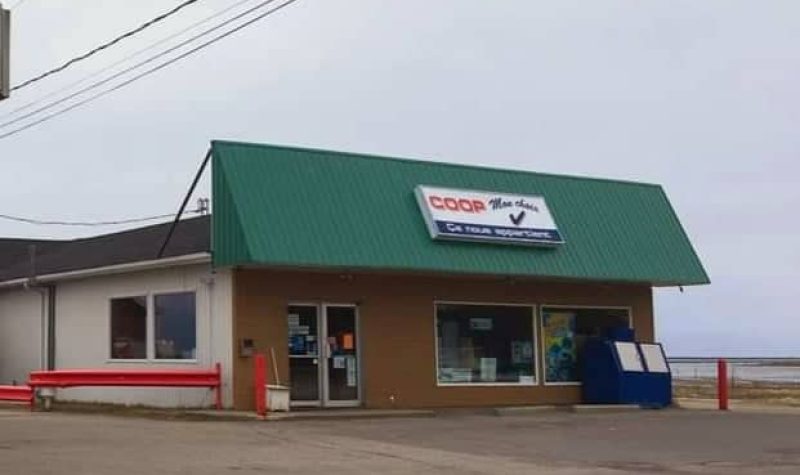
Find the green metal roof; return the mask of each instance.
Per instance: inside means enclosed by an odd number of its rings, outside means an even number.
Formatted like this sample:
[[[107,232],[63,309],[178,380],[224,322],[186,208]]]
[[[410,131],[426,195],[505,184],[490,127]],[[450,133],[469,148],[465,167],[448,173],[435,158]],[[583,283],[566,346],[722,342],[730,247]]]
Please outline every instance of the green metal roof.
[[[710,282],[662,188],[658,185],[497,169],[278,146],[215,141],[212,145],[213,187],[213,256],[216,266],[251,265],[478,274],[647,283],[654,285],[690,285]],[[432,240],[415,199],[414,187],[423,185],[543,196],[566,242],[554,248]]]

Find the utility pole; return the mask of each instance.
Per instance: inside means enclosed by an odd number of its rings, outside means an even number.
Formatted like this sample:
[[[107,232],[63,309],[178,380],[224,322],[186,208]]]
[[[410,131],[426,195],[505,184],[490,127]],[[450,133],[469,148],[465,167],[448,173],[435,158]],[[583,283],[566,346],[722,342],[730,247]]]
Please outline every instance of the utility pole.
[[[9,97],[10,93],[10,43],[11,11],[3,8],[0,2],[0,101]]]

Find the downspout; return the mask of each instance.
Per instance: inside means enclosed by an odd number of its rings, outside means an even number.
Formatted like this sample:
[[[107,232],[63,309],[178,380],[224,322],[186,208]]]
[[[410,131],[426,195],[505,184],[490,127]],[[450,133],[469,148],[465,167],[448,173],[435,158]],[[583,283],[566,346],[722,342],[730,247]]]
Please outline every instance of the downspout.
[[[24,289],[34,291],[38,293],[40,297],[40,332],[39,365],[39,370],[45,369],[46,351],[46,298],[45,291],[37,285],[36,272],[36,260],[37,248],[35,244],[28,245],[29,261],[30,266],[28,279],[24,285]]]
[[[32,285],[32,289],[39,293],[41,305],[40,306],[40,339],[39,370],[45,370],[46,352],[46,331],[47,333],[46,324],[47,320],[46,311],[46,291],[44,288],[36,286],[35,281]]]
[[[39,369],[41,370],[45,369],[46,363],[48,357],[47,352],[47,336],[48,332],[47,325],[47,313],[48,304],[47,293],[47,288],[38,286],[34,278],[29,278],[23,285],[24,290],[33,291],[39,294],[40,298],[40,330],[39,353]]]
[[[36,245],[29,246],[30,266],[30,273],[29,277],[23,286],[27,290],[36,291],[40,297],[40,327],[39,370],[45,369],[50,370],[55,368],[55,319],[56,297],[56,287],[54,283],[46,286],[39,285],[36,276]]]

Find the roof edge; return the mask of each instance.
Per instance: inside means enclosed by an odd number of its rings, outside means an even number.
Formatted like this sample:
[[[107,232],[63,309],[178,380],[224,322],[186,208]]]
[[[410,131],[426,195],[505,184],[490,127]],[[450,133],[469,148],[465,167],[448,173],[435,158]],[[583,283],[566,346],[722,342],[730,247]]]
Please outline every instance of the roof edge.
[[[427,159],[421,159],[342,151],[312,147],[272,144],[215,139],[211,141],[212,154],[216,145],[232,145],[275,150],[313,152],[369,159],[408,163],[426,164],[484,171],[504,172],[517,174],[521,173],[531,175],[583,181],[591,181],[648,187],[661,187],[657,183],[589,176],[538,172],[525,169],[493,167]]]
[[[628,285],[645,285],[651,287],[685,287],[705,285],[711,284],[709,280],[703,281],[692,281],[680,282],[649,280],[603,279],[599,278],[593,279],[566,276],[535,274],[509,273],[480,273],[468,271],[393,267],[353,266],[330,266],[309,264],[299,265],[295,263],[278,263],[239,262],[237,263],[225,264],[221,267],[232,268],[282,270],[307,271],[373,273],[388,274],[404,274],[459,277],[490,277],[516,279],[528,279],[561,282],[593,284]]]
[[[33,278],[34,283],[47,283],[82,278],[101,276],[159,269],[176,266],[211,263],[211,254],[206,252],[197,253],[159,259],[126,263],[57,273],[40,275]],[[0,289],[25,285],[31,283],[32,278],[18,278],[0,282]]]

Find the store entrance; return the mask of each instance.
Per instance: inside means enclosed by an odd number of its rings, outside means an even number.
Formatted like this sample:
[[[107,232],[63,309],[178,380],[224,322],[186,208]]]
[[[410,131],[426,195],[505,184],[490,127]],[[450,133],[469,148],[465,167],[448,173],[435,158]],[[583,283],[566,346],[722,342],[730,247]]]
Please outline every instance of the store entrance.
[[[288,334],[291,389],[290,396],[292,406],[314,406],[335,407],[358,406],[361,400],[359,346],[357,331],[358,325],[357,306],[350,304],[293,304],[288,307]]]

